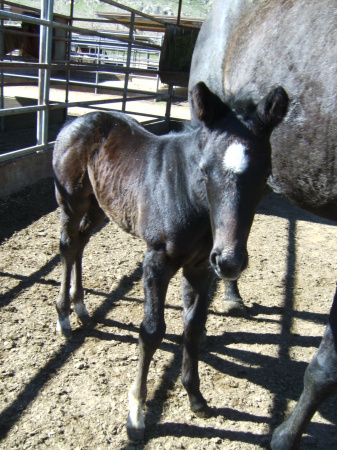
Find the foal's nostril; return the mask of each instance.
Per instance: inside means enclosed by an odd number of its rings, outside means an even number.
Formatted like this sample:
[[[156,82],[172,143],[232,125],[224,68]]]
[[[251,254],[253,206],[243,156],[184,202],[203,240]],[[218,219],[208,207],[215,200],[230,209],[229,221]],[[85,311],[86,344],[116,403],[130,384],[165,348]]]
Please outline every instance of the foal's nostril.
[[[210,255],[210,261],[212,266],[215,271],[221,278],[230,279],[237,279],[240,275],[246,268],[248,264],[248,256],[246,252],[232,253],[224,253],[217,249],[213,249]]]
[[[210,261],[213,267],[216,267],[218,263],[218,258],[221,254],[221,252],[219,250],[215,249],[216,250],[212,250],[210,257]]]

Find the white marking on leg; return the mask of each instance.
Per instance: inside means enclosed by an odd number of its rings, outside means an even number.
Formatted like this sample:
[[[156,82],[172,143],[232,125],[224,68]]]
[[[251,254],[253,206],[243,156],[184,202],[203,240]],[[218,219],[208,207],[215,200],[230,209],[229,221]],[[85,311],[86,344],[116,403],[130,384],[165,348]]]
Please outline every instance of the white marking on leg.
[[[66,318],[62,320],[58,319],[56,325],[56,331],[58,332],[62,332],[62,330],[71,330],[71,327],[69,317],[66,317]]]
[[[131,388],[128,395],[129,399],[129,414],[127,422],[127,428],[132,428],[136,429],[141,430],[145,428],[143,415],[142,402],[137,399],[134,395],[133,392],[133,388]]]
[[[74,310],[76,314],[78,317],[85,316],[89,315],[88,311],[84,303],[76,303],[74,306]]]
[[[242,143],[235,142],[229,146],[226,151],[223,160],[223,166],[226,171],[230,171],[238,174],[243,173],[247,169],[249,162],[249,158],[246,152],[246,148]]]

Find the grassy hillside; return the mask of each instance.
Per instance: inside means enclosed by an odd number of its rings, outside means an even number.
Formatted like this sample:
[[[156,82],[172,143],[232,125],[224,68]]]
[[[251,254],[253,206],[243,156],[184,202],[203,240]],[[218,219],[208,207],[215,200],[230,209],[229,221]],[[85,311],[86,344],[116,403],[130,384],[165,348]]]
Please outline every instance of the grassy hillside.
[[[140,0],[121,0],[118,2],[149,14],[158,14],[177,15],[179,0],[154,0],[150,1]],[[117,10],[117,9],[109,5],[102,3],[97,0],[75,0],[75,16],[80,17],[94,17],[97,11],[108,11],[112,12]],[[183,0],[182,9],[182,15],[192,17],[205,17],[209,10],[213,0]],[[70,12],[69,0],[54,0],[54,11],[63,14],[68,15]],[[33,7],[40,9],[41,4],[41,0],[17,0],[16,3]]]

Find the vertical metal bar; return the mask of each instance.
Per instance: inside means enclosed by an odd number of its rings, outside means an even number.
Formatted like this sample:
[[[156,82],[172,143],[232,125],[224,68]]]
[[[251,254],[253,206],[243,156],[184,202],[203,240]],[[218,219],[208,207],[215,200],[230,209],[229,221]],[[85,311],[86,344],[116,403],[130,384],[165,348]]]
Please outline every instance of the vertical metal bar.
[[[40,25],[40,32],[39,55],[39,63],[45,63],[45,56],[46,48],[45,44],[46,40],[46,26]],[[37,144],[42,146],[43,142],[43,136],[44,120],[45,116],[39,111],[37,114]],[[39,69],[38,74],[38,87],[39,91],[38,96],[38,105],[43,104],[43,100],[44,84],[45,73],[44,69]],[[41,7],[40,18],[45,19],[47,14],[46,7],[46,0],[41,0]]]
[[[181,15],[182,4],[182,0],[179,0],[178,12],[177,17],[177,24],[179,27],[180,23]]]
[[[72,33],[70,30],[67,34],[68,41],[66,45],[67,46],[67,50],[68,66],[70,65],[71,55],[71,47]],[[66,70],[66,83],[65,102],[68,103],[69,101],[69,88],[70,74],[70,70]],[[71,26],[73,25],[74,9],[74,0],[71,0],[70,12],[70,16],[69,25]]]
[[[166,106],[165,121],[168,124],[170,120],[171,107],[172,101],[173,89],[173,85],[171,84],[169,84],[168,89],[168,97]]]
[[[4,56],[4,21],[1,17],[0,24],[0,59],[2,60]],[[0,73],[0,109],[4,109],[4,80],[3,71],[1,68]],[[5,118],[1,116],[0,127],[1,131],[4,131]],[[1,10],[5,9],[4,8],[4,4],[3,0],[1,0]]]
[[[48,108],[49,100],[50,76],[51,69],[50,68],[51,61],[52,39],[53,30],[52,26],[44,26],[40,25],[40,51],[39,62],[43,64],[48,64],[48,69],[39,69],[39,92],[38,105],[43,105],[45,108],[37,113],[37,145],[47,145],[48,141],[48,132],[49,112]],[[41,0],[41,18],[50,22],[53,20],[53,0]]]
[[[99,70],[97,70],[96,73],[95,82],[96,86],[94,91],[96,95],[98,92],[98,88],[97,86],[99,82]],[[101,37],[99,37],[98,40],[98,48],[97,61],[97,65],[101,64],[100,63],[100,49]]]
[[[123,96],[122,111],[125,112],[126,110],[126,106],[127,94],[129,78],[129,73],[125,73],[125,81],[124,85]],[[133,11],[131,14],[130,26],[129,35],[129,39],[132,40],[134,30],[135,14]],[[130,69],[130,65],[132,50],[132,45],[129,41],[128,45],[127,60],[126,67],[128,71]]]

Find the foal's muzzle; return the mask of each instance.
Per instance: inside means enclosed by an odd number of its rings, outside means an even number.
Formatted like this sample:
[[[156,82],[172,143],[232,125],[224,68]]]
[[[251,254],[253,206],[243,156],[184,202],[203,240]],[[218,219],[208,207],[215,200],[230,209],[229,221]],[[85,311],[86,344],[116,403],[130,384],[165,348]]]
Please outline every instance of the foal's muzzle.
[[[248,254],[246,250],[238,252],[232,253],[234,252],[222,251],[217,248],[213,248],[210,257],[210,261],[213,268],[216,273],[220,278],[230,280],[237,280],[240,276],[243,271],[247,268],[248,264]]]

